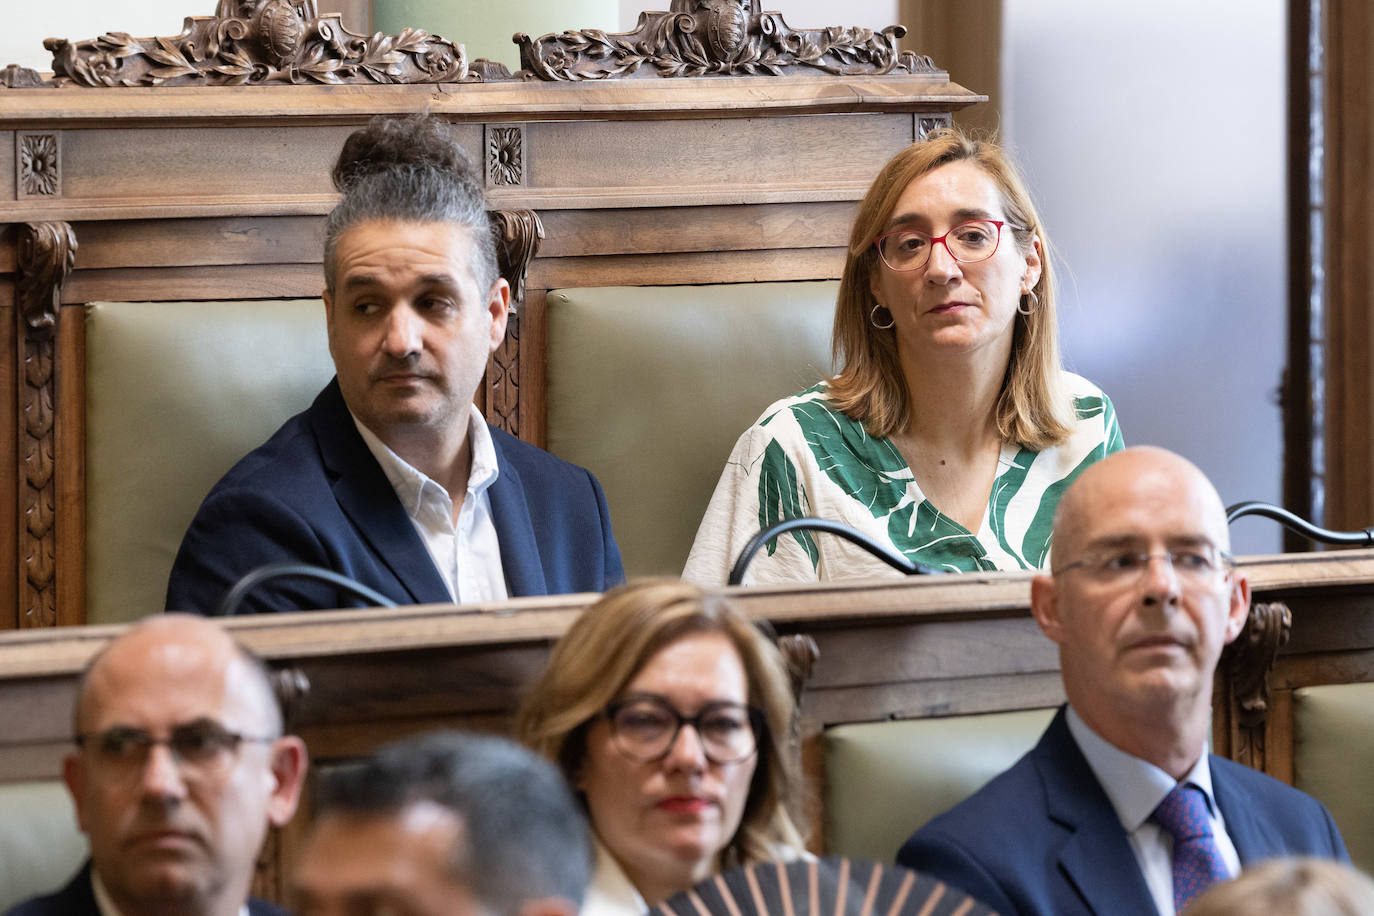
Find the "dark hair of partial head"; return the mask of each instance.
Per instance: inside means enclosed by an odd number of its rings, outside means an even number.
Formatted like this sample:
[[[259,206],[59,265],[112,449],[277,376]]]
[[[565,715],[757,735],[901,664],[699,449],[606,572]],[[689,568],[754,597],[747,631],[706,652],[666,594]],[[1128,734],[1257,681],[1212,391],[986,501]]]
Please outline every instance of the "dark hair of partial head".
[[[387,745],[359,764],[340,768],[324,778],[316,797],[316,815],[388,816],[418,802],[433,802],[450,810],[462,819],[464,842],[453,853],[452,870],[489,912],[498,916],[515,916],[525,901],[559,896],[580,905],[590,874],[592,858],[590,841],[583,813],[561,773],[553,765],[512,741],[494,736],[459,732],[435,732]]]
[[[334,186],[343,196],[328,217],[325,230],[324,269],[327,290],[334,291],[337,241],[348,228],[365,221],[424,223],[448,223],[466,228],[472,235],[474,279],[483,295],[498,278],[498,266],[481,177],[458,142],[454,130],[446,121],[430,115],[405,116],[379,116],[347,138],[332,172]]]

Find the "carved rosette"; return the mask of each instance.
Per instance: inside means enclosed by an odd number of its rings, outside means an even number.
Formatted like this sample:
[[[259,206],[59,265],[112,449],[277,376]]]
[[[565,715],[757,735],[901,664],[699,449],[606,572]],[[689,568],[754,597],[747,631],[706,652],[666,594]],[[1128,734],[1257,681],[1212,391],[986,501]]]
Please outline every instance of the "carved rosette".
[[[511,77],[504,67],[485,61],[470,71],[463,46],[418,29],[407,28],[397,35],[358,35],[345,29],[338,13],[318,16],[315,0],[220,0],[215,16],[185,18],[182,33],[174,37],[134,38],[123,32],[110,32],[93,39],[73,43],[64,39],[46,39],[43,46],[53,53],[53,84],[92,87],[265,84],[272,83],[307,84],[473,82]]]
[[[15,139],[18,147],[19,187],[21,196],[56,196],[60,185],[60,162],[58,138],[54,133],[19,133]]]
[[[864,28],[836,26],[822,29],[793,30],[777,12],[761,12],[752,0],[673,0],[669,12],[641,12],[635,31],[611,34],[595,29],[550,34],[536,39],[520,33],[514,37],[521,50],[522,77],[553,81],[641,77],[681,77],[767,75],[779,76],[821,72],[838,75],[869,75],[895,72],[944,75],[929,58],[898,50],[897,42],[907,31],[897,24],[877,32]]]
[[[952,117],[947,114],[928,116],[919,116],[917,120],[917,139],[922,140],[935,130],[952,126]]]
[[[523,129],[519,126],[492,126],[487,128],[486,161],[486,168],[488,183],[493,186],[507,186],[522,185],[524,181],[524,158]]]
[[[518,437],[520,433],[519,407],[520,403],[520,322],[519,307],[524,301],[528,269],[544,236],[544,229],[537,213],[531,210],[498,210],[491,213],[493,233],[500,272],[511,286],[511,312],[508,318],[506,336],[493,355],[488,374],[486,411],[489,422]]]
[[[19,544],[22,569],[19,622],[22,627],[56,626],[56,518],[54,405],[56,399],[54,369],[55,340],[61,288],[74,265],[77,243],[71,226],[63,222],[22,224],[19,235],[16,295],[21,320],[20,357],[23,373],[19,394],[20,404],[18,437],[20,454],[19,509],[22,521]]]

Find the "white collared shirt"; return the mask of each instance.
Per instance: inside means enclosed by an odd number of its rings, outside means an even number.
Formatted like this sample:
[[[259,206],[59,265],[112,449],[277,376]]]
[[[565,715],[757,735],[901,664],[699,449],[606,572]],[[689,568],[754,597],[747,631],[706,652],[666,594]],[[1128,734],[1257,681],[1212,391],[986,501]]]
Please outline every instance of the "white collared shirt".
[[[580,916],[641,916],[648,908],[642,896],[630,880],[619,863],[593,832],[592,836],[595,855],[595,870],[586,891],[580,910]]]
[[[1152,813],[1177,784],[1169,774],[1148,762],[1125,753],[1094,732],[1069,705],[1066,725],[1111,803],[1127,834],[1130,844],[1160,916],[1176,916],[1173,900],[1172,853],[1173,837],[1151,820]],[[1192,783],[1203,791],[1210,814],[1211,829],[1220,852],[1232,878],[1240,872],[1240,861],[1213,793],[1207,749],[1204,748],[1193,768],[1179,783]]]
[[[505,600],[508,595],[488,490],[500,473],[491,433],[475,404],[469,412],[468,436],[471,465],[466,491],[455,525],[452,499],[446,489],[397,455],[354,415],[354,422],[368,449],[374,455],[433,560],[456,604],[483,603]]]
[[[90,874],[93,894],[97,908],[102,916],[122,916],[99,877],[93,865]],[[238,916],[250,916],[250,912],[246,902],[238,909]]]

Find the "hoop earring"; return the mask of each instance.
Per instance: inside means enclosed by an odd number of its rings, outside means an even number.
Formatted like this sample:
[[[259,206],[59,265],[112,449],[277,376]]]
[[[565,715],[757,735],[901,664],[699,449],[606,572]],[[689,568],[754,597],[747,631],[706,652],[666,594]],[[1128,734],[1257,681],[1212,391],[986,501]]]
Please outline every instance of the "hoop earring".
[[[892,328],[895,324],[895,319],[892,318],[889,309],[889,322],[885,325],[877,323],[876,313],[879,308],[884,308],[881,304],[875,303],[870,313],[870,323],[875,329],[884,330]]]
[[[1039,305],[1038,297],[1034,291],[1030,290],[1022,296],[1022,300],[1018,302],[1017,312],[1024,316],[1029,316],[1037,310]],[[1031,298],[1031,305],[1028,307],[1024,307],[1024,299],[1027,295]]]

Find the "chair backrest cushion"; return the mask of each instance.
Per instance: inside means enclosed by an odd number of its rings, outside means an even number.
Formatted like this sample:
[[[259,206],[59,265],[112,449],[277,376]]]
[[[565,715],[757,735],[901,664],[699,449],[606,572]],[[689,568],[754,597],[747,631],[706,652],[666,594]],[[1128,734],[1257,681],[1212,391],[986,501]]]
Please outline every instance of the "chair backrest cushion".
[[[804,389],[830,373],[829,342],[837,284],[833,280],[673,287],[615,287],[554,290],[548,294],[547,442],[551,453],[592,470],[603,486],[628,575],[679,575],[707,503],[736,439],[772,401]]]
[[[320,300],[261,300],[236,302],[93,303],[86,310],[87,621],[93,624],[127,621],[163,608],[171,564],[190,520],[213,484],[241,457],[267,439],[288,417],[306,408],[334,374],[327,346],[323,306]]]
[[[826,854],[890,861],[911,834],[934,817],[955,806],[1014,763],[1035,745],[1053,716],[1054,708],[1010,712],[834,726],[823,733],[825,840]]]
[[[66,788],[59,780],[0,784],[0,912],[32,896],[51,893],[64,885],[76,872],[88,854],[87,840],[77,829],[74,808]]]
[[[1341,831],[1354,864],[1367,871],[1374,871],[1374,715],[1374,682],[1300,688],[1293,692],[1293,730],[1294,785],[1322,802],[1331,813]]]

